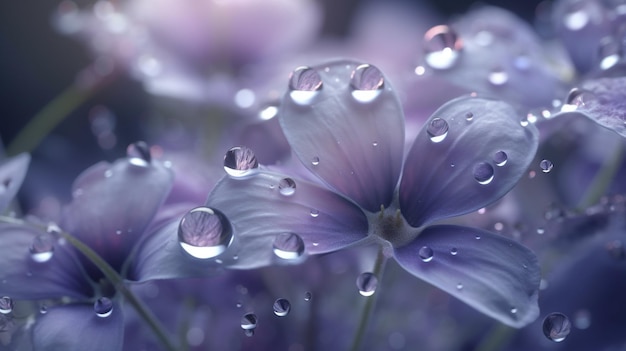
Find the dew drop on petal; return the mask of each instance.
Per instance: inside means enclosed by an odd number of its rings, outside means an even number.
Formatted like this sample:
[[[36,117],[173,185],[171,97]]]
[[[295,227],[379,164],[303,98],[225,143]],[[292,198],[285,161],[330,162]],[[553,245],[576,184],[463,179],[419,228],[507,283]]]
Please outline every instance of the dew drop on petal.
[[[257,326],[258,318],[257,320],[257,315],[253,313],[246,313],[248,314],[243,315],[241,319],[241,328],[245,330],[254,330]]]
[[[462,48],[462,42],[454,30],[445,25],[438,25],[428,30],[424,36],[424,47],[426,63],[432,68],[437,69],[448,69],[454,66],[459,59]]]
[[[455,247],[453,247],[452,249],[451,247],[450,254],[454,256],[458,254],[458,249]]]
[[[540,167],[543,173],[549,173],[553,168],[553,163],[549,160],[545,159],[540,162]]]
[[[364,103],[370,102],[380,95],[384,87],[384,78],[381,71],[374,66],[367,64],[362,64],[353,71],[351,75],[350,86],[352,90],[351,94],[355,100]]]
[[[516,310],[518,309],[514,307],[510,309],[510,313],[512,314],[516,314],[518,310]]]
[[[463,289],[463,285],[462,283],[458,283],[456,286],[457,291],[458,290],[462,290]]]
[[[599,68],[603,70],[607,70],[614,66],[621,60],[620,53],[622,49],[619,42],[612,37],[604,37],[600,42],[598,51],[599,61]]]
[[[7,296],[2,296],[4,297],[0,297],[0,314],[8,314],[12,312],[14,303],[12,299],[11,298]]]
[[[289,78],[289,85],[290,95],[293,101],[301,105],[306,105],[312,102],[312,101],[318,94],[322,88],[323,84],[320,75],[315,69],[301,65],[292,72]]]
[[[378,283],[378,279],[373,273],[369,272],[364,272],[357,277],[356,284],[360,294],[367,297],[372,295],[375,293]]]
[[[271,106],[267,106],[260,111],[259,114],[259,118],[262,120],[269,120],[275,117],[278,113],[278,108],[277,106],[269,105]]]
[[[315,209],[311,209],[310,214],[311,217],[316,218],[319,216],[319,210]]]
[[[467,121],[472,121],[474,117],[474,114],[471,112],[467,112],[469,113],[466,113],[465,117]]]
[[[425,262],[430,262],[433,258],[434,254],[433,250],[429,247],[428,246],[424,246],[420,248],[418,254],[422,261]]]
[[[304,300],[306,301],[310,301],[312,298],[312,293],[307,291],[306,293],[305,291]]]
[[[224,169],[227,173],[229,175],[236,178],[243,177],[254,174],[258,170],[259,164],[253,151],[247,147],[241,146],[233,147],[226,152],[224,156]]]
[[[595,95],[587,90],[577,88],[573,88],[568,94],[566,99],[566,103],[563,105],[561,110],[566,112],[568,111],[575,110],[580,108],[584,108],[586,104],[595,99]]]
[[[305,245],[303,239],[298,235],[294,233],[283,233],[276,236],[273,243],[273,251],[276,256],[282,259],[288,260],[292,260],[300,258],[304,253],[305,249]]]
[[[217,210],[207,207],[199,207],[191,210],[183,216],[179,225],[178,232],[178,237],[181,247],[190,255],[196,258],[205,259],[216,257],[225,251],[232,239],[232,231],[230,223],[223,213]]]
[[[493,160],[496,165],[500,167],[505,165],[507,163],[508,159],[508,155],[503,151],[497,151],[493,156]]]
[[[42,263],[49,261],[53,256],[54,250],[54,246],[53,237],[48,234],[40,234],[35,237],[29,249],[30,251],[31,257],[35,262]]]
[[[109,298],[105,297],[100,297],[102,298],[97,299],[94,304],[94,311],[98,317],[105,318],[111,315],[113,310],[113,303]]]
[[[296,184],[294,180],[290,178],[284,178],[279,181],[278,187],[280,194],[286,196],[290,196],[294,194],[296,190]]]
[[[544,318],[542,329],[545,336],[550,340],[556,342],[562,342],[567,337],[571,330],[571,323],[568,317],[561,313],[552,313]]]
[[[444,119],[438,118],[433,118],[428,124],[427,128],[427,132],[432,142],[437,143],[442,142],[446,137],[448,133],[449,128],[448,124]]]
[[[150,164],[151,160],[151,154],[150,149],[147,143],[143,141],[139,141],[129,145],[127,149],[127,156],[130,163],[136,166],[142,167],[146,167]]]
[[[473,169],[473,175],[475,180],[480,184],[484,185],[488,184],[492,182],[494,178],[494,170],[490,163],[482,162],[475,165]]]
[[[41,305],[39,310],[40,314],[47,314],[48,310],[48,307],[45,305]]]
[[[289,313],[291,309],[291,305],[289,301],[287,299],[283,298],[279,298],[274,302],[273,306],[273,310],[275,315],[281,317],[287,316]]]
[[[312,158],[311,163],[314,167],[315,166],[319,165],[320,161],[319,157],[316,156]]]

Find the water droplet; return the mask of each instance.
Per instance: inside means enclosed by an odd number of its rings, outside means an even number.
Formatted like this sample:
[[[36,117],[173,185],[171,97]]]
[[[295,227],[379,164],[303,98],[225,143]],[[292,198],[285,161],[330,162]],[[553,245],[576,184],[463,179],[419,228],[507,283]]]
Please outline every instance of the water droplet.
[[[225,154],[224,159],[224,169],[227,173],[229,175],[236,178],[248,176],[257,173],[259,165],[256,156],[252,150],[243,146],[231,147]]]
[[[109,298],[105,297],[101,297],[95,301],[93,308],[94,308],[94,311],[98,317],[105,318],[111,315],[113,310],[113,303]]]
[[[607,70],[616,65],[620,61],[620,57],[621,51],[620,43],[612,37],[604,37],[600,42],[598,51],[598,55],[600,60],[599,65],[600,69]]]
[[[549,173],[553,168],[553,163],[549,160],[545,159],[540,162],[540,168],[541,168],[543,173]]]
[[[47,314],[48,310],[47,306],[45,305],[41,305],[39,310],[40,314]]]
[[[562,111],[569,111],[584,107],[586,104],[595,99],[595,96],[590,92],[583,89],[573,88],[568,94],[566,100],[566,104],[562,106]]]
[[[500,86],[506,84],[508,80],[508,74],[501,68],[495,68],[488,76],[488,81],[492,84],[496,86]]]
[[[363,103],[367,103],[372,101],[379,96],[383,89],[384,85],[384,78],[381,71],[374,66],[367,64],[360,65],[352,72],[351,77],[350,85],[352,89],[351,93],[354,99]]]
[[[497,151],[493,156],[493,161],[495,162],[496,166],[500,166],[499,167],[503,166],[507,163],[508,159],[508,155],[503,151]]]
[[[428,246],[424,246],[420,248],[418,254],[420,258],[421,258],[423,262],[430,262],[433,258],[434,254],[433,250],[429,247]]]
[[[518,309],[514,307],[510,309],[510,311],[512,314],[516,314],[518,310],[516,310]]]
[[[462,42],[458,37],[455,31],[449,27],[444,25],[438,25],[428,30],[424,36],[424,46],[426,63],[431,67],[437,69],[449,69],[458,61],[462,48]]]
[[[246,313],[248,314],[243,315],[241,319],[241,328],[245,330],[254,330],[257,326],[258,318],[257,320],[257,315],[253,313]]]
[[[466,113],[465,117],[467,121],[469,121],[473,120],[474,116],[472,112],[467,112],[469,113]]]
[[[226,217],[220,211],[206,207],[200,207],[190,210],[181,220],[178,230],[178,237],[180,245],[187,253],[196,258],[205,259],[216,257],[225,251],[232,239],[232,231],[230,223]]]
[[[482,162],[475,165],[473,169],[473,175],[476,181],[480,184],[485,185],[491,183],[494,178],[494,170],[490,163]]]
[[[537,233],[537,234],[541,235],[545,233],[545,232],[544,228],[540,227],[539,228],[538,227],[536,231]]]
[[[369,272],[364,272],[357,277],[356,284],[360,294],[367,297],[373,295],[375,292],[377,287],[378,281],[377,277],[373,273]]]
[[[266,107],[259,112],[259,115],[260,119],[265,120],[269,120],[275,117],[278,113],[278,107],[270,105]]]
[[[462,290],[463,289],[463,285],[462,283],[458,283],[456,286],[457,291],[458,290]]]
[[[139,141],[129,145],[127,149],[127,155],[130,163],[136,166],[142,167],[146,167],[150,164],[151,160],[151,156],[150,149],[147,143],[143,141]]]
[[[291,309],[291,305],[289,301],[287,299],[283,298],[279,298],[274,302],[273,306],[273,310],[275,315],[281,317],[287,316],[289,313]]]
[[[585,309],[582,309],[577,311],[574,316],[574,324],[576,328],[583,330],[589,328],[591,324],[591,315],[589,311]]]
[[[10,297],[6,296],[2,296],[4,297],[0,297],[0,314],[8,314],[12,312],[13,308],[13,301]]]
[[[286,196],[290,196],[294,194],[296,190],[296,184],[294,180],[290,178],[284,178],[279,181],[278,187],[280,194]]]
[[[303,255],[305,250],[305,246],[304,242],[300,236],[296,234],[292,233],[282,233],[284,234],[277,235],[273,243],[273,251],[276,256],[282,259],[289,260],[298,259]]]
[[[305,291],[304,300],[306,301],[310,301],[312,298],[312,293],[307,291],[306,293]]]
[[[322,88],[323,84],[320,76],[316,70],[305,66],[302,66],[295,69],[290,75],[289,82],[290,95],[294,102],[301,105],[306,105],[312,102],[312,101],[319,93]]]
[[[32,243],[29,249],[31,254],[31,257],[35,262],[42,263],[49,261],[53,257],[54,249],[54,242],[52,236],[48,234],[39,234],[34,238]]]
[[[590,17],[586,10],[582,1],[577,2],[570,2],[569,7],[566,12],[563,18],[563,23],[567,29],[573,31],[577,31],[583,29],[590,22]]]
[[[451,247],[450,254],[454,256],[458,254],[458,249],[455,247],[453,247],[452,249]]]
[[[567,337],[571,330],[571,323],[568,317],[561,313],[551,313],[543,320],[543,332],[546,337],[550,340],[556,342],[562,342]]]
[[[315,156],[316,157],[313,157],[311,162],[313,166],[315,166],[319,165],[320,161],[319,157]]]
[[[448,133],[449,128],[448,124],[444,119],[438,118],[433,118],[428,124],[427,128],[427,132],[432,142],[437,143],[442,142],[446,137]]]
[[[311,217],[316,218],[319,216],[319,210],[315,209],[311,209],[310,214]]]

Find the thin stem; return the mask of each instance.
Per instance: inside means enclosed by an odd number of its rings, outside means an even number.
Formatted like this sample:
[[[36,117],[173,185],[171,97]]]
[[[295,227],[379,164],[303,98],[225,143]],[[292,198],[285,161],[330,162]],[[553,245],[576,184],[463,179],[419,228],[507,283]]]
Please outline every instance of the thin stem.
[[[594,178],[590,186],[588,187],[577,208],[581,212],[598,202],[603,195],[605,194],[613,179],[619,170],[623,160],[626,148],[621,143],[610,158],[606,160]]]
[[[364,305],[359,323],[350,350],[353,351],[359,351],[371,317],[376,296],[379,295],[380,284],[376,292],[373,296],[368,297]],[[374,274],[380,283],[382,279],[382,275],[384,268],[387,259],[383,253],[383,248],[380,247],[377,254],[372,273]]]
[[[478,346],[476,349],[478,351],[495,351],[501,349],[502,345],[512,337],[514,329],[503,324],[499,324],[494,326]]]

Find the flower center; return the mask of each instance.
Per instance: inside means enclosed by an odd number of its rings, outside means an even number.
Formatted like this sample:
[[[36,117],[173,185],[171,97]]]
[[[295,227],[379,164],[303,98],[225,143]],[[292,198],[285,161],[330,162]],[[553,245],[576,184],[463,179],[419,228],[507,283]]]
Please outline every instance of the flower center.
[[[379,238],[389,243],[395,248],[403,246],[409,243],[419,234],[419,230],[410,226],[402,215],[400,210],[394,207],[391,207],[386,209],[381,204],[381,210],[376,213],[372,213],[368,214],[369,230],[369,235],[377,236]]]

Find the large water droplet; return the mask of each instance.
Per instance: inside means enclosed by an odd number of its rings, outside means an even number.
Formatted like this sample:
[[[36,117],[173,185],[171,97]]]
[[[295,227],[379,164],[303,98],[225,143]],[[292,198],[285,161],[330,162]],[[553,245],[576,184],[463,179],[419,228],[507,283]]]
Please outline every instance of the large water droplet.
[[[433,259],[434,255],[434,254],[433,250],[429,247],[428,246],[424,246],[420,248],[418,254],[420,258],[421,258],[423,262],[429,262]]]
[[[353,71],[351,75],[350,87],[353,89],[351,93],[354,99],[363,103],[367,103],[372,101],[380,95],[384,87],[384,78],[381,71],[374,66],[367,64],[362,64]]]
[[[485,185],[491,183],[494,178],[494,170],[490,163],[482,162],[475,165],[473,169],[473,175],[476,181],[480,184]]]
[[[428,30],[424,36],[424,46],[426,63],[431,67],[437,69],[449,69],[458,61],[462,47],[462,42],[458,37],[455,31],[449,27],[444,25],[438,25]]]
[[[495,162],[496,166],[500,166],[499,167],[503,166],[507,163],[508,159],[508,155],[503,151],[497,151],[493,156],[493,161]]]
[[[549,160],[545,159],[540,162],[540,168],[541,168],[543,173],[549,173],[553,168],[553,163]]]
[[[289,260],[298,259],[304,254],[305,248],[304,242],[302,238],[298,235],[294,233],[282,233],[284,234],[277,235],[273,243],[273,251],[276,256],[282,259]]]
[[[105,318],[111,315],[113,310],[113,303],[109,298],[105,297],[101,297],[95,301],[93,308],[94,308],[94,311],[98,317]]]
[[[238,147],[233,147],[227,151],[224,157],[224,169],[230,176],[238,178],[257,173],[259,165],[256,156],[252,150],[243,146],[236,146]]]
[[[373,273],[369,272],[364,272],[357,277],[356,284],[360,294],[367,297],[373,295],[375,292],[377,287],[378,281],[377,277]]]
[[[312,102],[322,88],[323,84],[320,76],[316,70],[305,66],[302,66],[295,69],[290,75],[289,82],[290,96],[296,104],[306,105]]]
[[[13,308],[13,301],[10,297],[6,296],[2,296],[4,297],[0,297],[0,313],[3,314],[8,314],[12,312]]]
[[[438,118],[433,118],[428,124],[427,128],[427,132],[429,136],[431,141],[435,143],[439,143],[445,139],[448,133],[449,128],[448,124],[444,119]]]
[[[205,259],[216,257],[225,251],[232,239],[232,231],[230,223],[223,213],[217,210],[206,207],[200,207],[190,210],[181,220],[178,230],[178,236],[180,245],[187,253],[196,258]]]
[[[568,111],[577,109],[585,107],[586,104],[595,99],[594,94],[586,90],[577,88],[573,88],[569,93],[566,99],[566,103],[562,107],[562,111]]]
[[[294,194],[296,190],[296,184],[294,180],[290,178],[284,178],[279,181],[278,187],[280,194],[286,196],[290,196]]]
[[[29,249],[30,250],[31,258],[36,262],[41,263],[49,261],[53,257],[54,249],[54,241],[52,236],[48,234],[39,234],[34,238],[32,243]]]
[[[257,320],[257,315],[253,313],[248,313],[244,315],[243,315],[241,319],[241,328],[245,330],[252,330],[256,328],[257,326],[258,318]]]
[[[150,149],[147,143],[143,141],[139,141],[129,145],[127,149],[127,155],[130,163],[136,166],[142,167],[146,167],[150,164],[151,160],[151,156]]]
[[[279,298],[274,302],[273,306],[273,310],[275,315],[281,317],[287,316],[289,313],[291,309],[291,305],[289,301],[287,299],[283,298]]]
[[[557,342],[562,342],[567,337],[571,330],[571,323],[567,316],[561,313],[551,313],[544,319],[543,324],[543,332],[546,337],[550,340]]]

